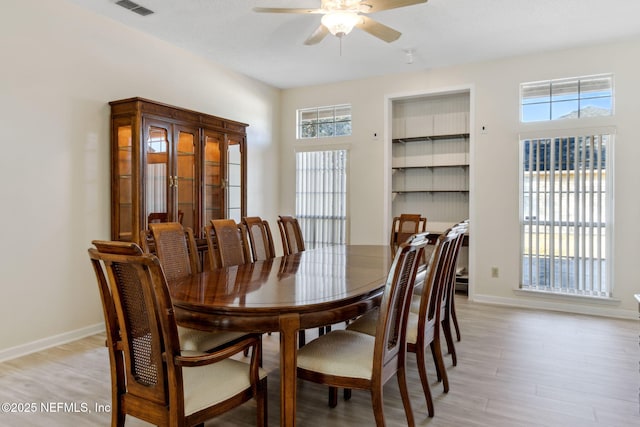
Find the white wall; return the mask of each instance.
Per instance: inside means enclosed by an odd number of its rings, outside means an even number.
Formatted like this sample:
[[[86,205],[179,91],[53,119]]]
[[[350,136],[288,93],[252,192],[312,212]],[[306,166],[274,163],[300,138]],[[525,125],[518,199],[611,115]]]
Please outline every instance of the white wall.
[[[431,70],[417,70],[403,74],[325,85],[284,90],[282,97],[282,142],[281,211],[294,211],[295,109],[351,102],[353,110],[353,136],[335,141],[351,146],[350,195],[352,243],[383,243],[387,241],[390,216],[389,203],[389,180],[390,122],[388,104],[390,99],[408,94],[429,93],[464,88],[471,88],[471,227],[470,268],[471,298],[477,301],[563,310],[577,312],[637,318],[637,306],[632,294],[640,292],[636,269],[640,231],[636,224],[640,216],[640,199],[637,195],[637,163],[640,158],[640,145],[637,140],[640,105],[637,100],[640,63],[640,39],[604,45]],[[573,298],[547,298],[525,295],[517,291],[519,278],[518,165],[518,133],[536,128],[519,124],[519,84],[523,82],[604,73],[615,74],[615,117],[578,123],[563,123],[570,128],[586,125],[614,125],[617,130],[615,154],[614,281],[614,301],[596,302]],[[499,268],[499,278],[490,278],[491,267]],[[372,139],[373,132],[384,133],[384,138]],[[482,125],[487,128],[486,135],[478,132]]]
[[[110,234],[109,110],[108,101],[137,96],[248,123],[248,213],[275,221],[278,205],[277,188],[278,152],[274,145],[279,139],[280,91],[86,11],[64,1],[4,0],[0,17],[0,130],[2,153],[0,157],[0,222],[2,226],[0,256],[0,360],[103,328],[103,318],[95,280],[86,251],[92,239],[108,239]]]

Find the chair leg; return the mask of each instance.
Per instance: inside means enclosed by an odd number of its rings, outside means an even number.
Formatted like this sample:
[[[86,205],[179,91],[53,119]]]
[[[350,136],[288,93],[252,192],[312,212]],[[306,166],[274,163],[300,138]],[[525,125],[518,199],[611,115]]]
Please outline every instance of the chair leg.
[[[306,343],[306,336],[304,328],[303,330],[298,330],[298,346],[299,348],[303,347]]]
[[[460,332],[458,321],[455,308],[455,298],[451,298],[450,309],[450,315],[453,322],[456,333],[456,335],[457,341],[461,341],[461,337]]]
[[[405,368],[401,366],[398,370],[397,375],[398,383],[407,419],[407,427],[415,427],[415,422],[410,400],[407,384],[406,372]]]
[[[258,383],[258,387],[256,395],[257,409],[257,427],[266,427],[268,424],[267,386],[267,379],[266,377]]]
[[[436,365],[436,370],[440,373],[438,379],[443,382],[443,388],[445,393],[448,393],[449,389],[448,377],[446,371],[443,358],[441,349],[439,339],[435,339],[431,344],[431,349],[433,358]]]
[[[385,427],[385,421],[383,403],[382,390],[382,386],[377,389],[372,388],[371,391],[372,405],[375,419],[377,427]]]
[[[453,366],[457,366],[457,358],[452,334],[450,318],[446,318],[441,324],[446,341],[449,354],[451,354],[452,358]]]
[[[434,417],[434,409],[432,397],[428,380],[427,373],[425,351],[426,349],[416,351],[417,366],[419,374],[427,405],[428,413],[429,417]]]
[[[350,400],[350,399],[352,395],[352,390],[348,388],[345,388],[343,391],[343,397],[345,401]]]
[[[338,388],[336,387],[330,386],[328,390],[329,391],[328,398],[328,406],[332,408],[334,408],[337,406],[337,402],[338,398],[337,399],[338,392]]]

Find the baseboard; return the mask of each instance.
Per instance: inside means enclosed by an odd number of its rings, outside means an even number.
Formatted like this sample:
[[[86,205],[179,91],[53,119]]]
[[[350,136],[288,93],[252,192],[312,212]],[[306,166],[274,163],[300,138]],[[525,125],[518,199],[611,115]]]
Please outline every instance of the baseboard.
[[[499,297],[488,295],[474,294],[471,300],[475,302],[498,305],[565,312],[569,313],[637,320],[639,315],[637,310],[628,310],[612,307],[612,305],[618,305],[619,301],[615,302],[595,301],[588,303],[583,299],[582,304],[572,300],[560,297],[556,299],[545,295],[536,296],[530,292],[522,298],[515,298]]]
[[[104,323],[97,323],[99,324],[92,325],[72,331],[67,332],[38,340],[17,346],[2,350],[0,350],[0,363],[12,359],[13,359],[60,345],[99,333],[104,332],[105,328]]]

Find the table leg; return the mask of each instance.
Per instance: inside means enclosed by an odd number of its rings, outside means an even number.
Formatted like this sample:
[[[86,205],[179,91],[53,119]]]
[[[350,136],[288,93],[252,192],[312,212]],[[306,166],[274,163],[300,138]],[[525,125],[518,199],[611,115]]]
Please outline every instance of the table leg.
[[[280,369],[281,391],[280,403],[281,411],[281,427],[294,427],[296,419],[296,398],[297,364],[296,360],[297,356],[297,337],[300,323],[298,314],[285,314],[280,317]]]

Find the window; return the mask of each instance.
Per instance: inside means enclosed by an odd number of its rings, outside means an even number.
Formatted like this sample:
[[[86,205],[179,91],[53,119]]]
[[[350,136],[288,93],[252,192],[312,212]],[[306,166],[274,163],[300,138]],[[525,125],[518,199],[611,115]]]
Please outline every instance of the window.
[[[347,184],[347,150],[333,150],[329,151],[299,152],[296,155],[296,217],[300,223],[304,238],[305,245],[308,249],[331,244],[344,244],[346,240],[347,218],[346,200]]]
[[[613,78],[611,74],[603,75],[533,82],[521,84],[520,92],[521,104],[521,122],[527,122],[558,120],[602,116],[611,116],[613,109]]]
[[[297,135],[298,139],[320,138],[328,137],[345,136],[351,135],[351,105],[339,105],[333,106],[315,108],[303,109],[297,111]]]
[[[610,281],[610,223],[612,203],[611,162],[613,143],[613,134],[606,132],[581,132],[563,136],[521,139],[521,238],[522,244],[521,285],[523,289],[538,290],[585,296],[606,297],[611,296]]]

